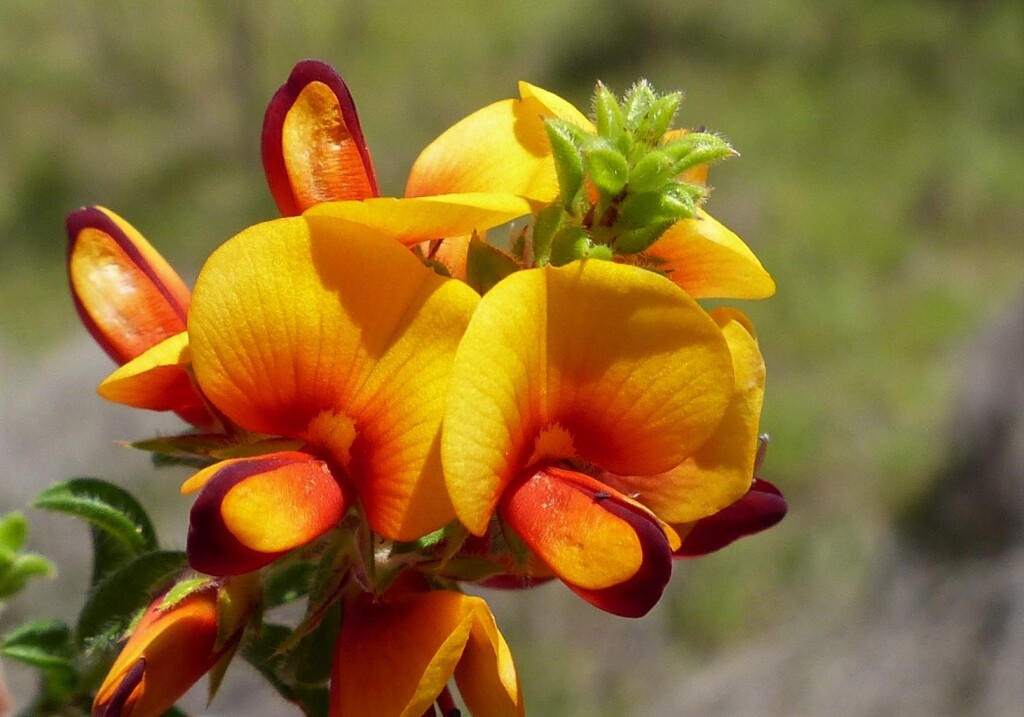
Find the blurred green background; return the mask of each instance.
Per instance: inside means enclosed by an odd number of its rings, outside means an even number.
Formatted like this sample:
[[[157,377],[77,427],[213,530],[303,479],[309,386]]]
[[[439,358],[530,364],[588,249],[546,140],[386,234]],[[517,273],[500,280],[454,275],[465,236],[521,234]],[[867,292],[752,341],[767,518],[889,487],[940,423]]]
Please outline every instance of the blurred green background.
[[[1024,5],[1018,0],[811,1],[629,0],[494,2],[436,0],[320,3],[7,1],[0,4],[0,368],[10,384],[81,334],[65,290],[63,215],[82,204],[103,203],[135,224],[186,276],[193,276],[205,255],[233,232],[276,213],[262,176],[258,141],[264,105],[298,59],[319,57],[339,68],[354,94],[384,194],[398,194],[417,151],[457,119],[492,101],[515,95],[515,80],[526,79],[584,106],[598,78],[619,92],[643,76],[661,90],[685,89],[682,126],[704,125],[727,136],[743,156],[713,169],[709,211],[747,240],[779,283],[776,297],[742,305],[758,327],[770,377],[763,426],[773,439],[764,473],[791,499],[791,514],[779,528],[701,561],[681,565],[665,600],[641,629],[661,637],[648,648],[684,672],[752,640],[769,640],[794,621],[823,627],[857,614],[884,557],[894,520],[923,495],[940,470],[962,353],[980,329],[1024,290]],[[613,617],[587,615],[569,640],[536,613],[573,620],[586,609],[548,588],[524,602],[499,600],[534,714],[645,714],[637,662],[587,668],[588,629],[630,635]],[[185,502],[169,502],[169,544],[183,543]],[[28,495],[65,475],[31,476]],[[27,420],[8,405],[0,414],[4,424]]]

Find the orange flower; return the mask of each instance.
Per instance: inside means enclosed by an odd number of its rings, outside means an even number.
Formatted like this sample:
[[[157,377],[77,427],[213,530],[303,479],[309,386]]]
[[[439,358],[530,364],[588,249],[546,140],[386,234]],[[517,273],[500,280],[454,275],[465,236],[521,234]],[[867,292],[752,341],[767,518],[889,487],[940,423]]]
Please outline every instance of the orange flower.
[[[485,535],[495,512],[558,577],[591,602],[617,614],[642,615],[656,603],[668,578],[671,553],[679,541],[667,524],[694,521],[737,501],[750,487],[763,380],[763,367],[749,328],[736,312],[720,311],[709,317],[686,293],[656,274],[609,262],[588,261],[519,272],[503,280],[482,298],[456,354],[445,412],[442,451],[448,489],[460,520],[476,535]]]
[[[393,588],[380,599],[364,593],[347,611],[336,649],[331,684],[330,717],[360,717],[367,715],[414,717],[432,713],[432,704],[448,698],[446,685],[453,675],[470,714],[492,717],[516,717],[524,714],[522,695],[511,653],[483,599],[448,590],[428,591]]]
[[[533,200],[538,208],[555,201],[559,195],[559,185],[544,124],[545,118],[561,119],[593,132],[594,126],[582,113],[561,97],[525,82],[519,82],[520,98],[500,101],[479,110],[452,126],[421,153],[410,173],[406,194],[412,197],[447,192],[493,192],[518,194]],[[699,209],[696,218],[678,221],[641,255],[644,264],[657,268],[695,298],[764,298],[774,293],[774,282],[742,239]],[[686,175],[692,181],[703,183],[706,166]],[[679,130],[666,134],[665,142],[679,137]],[[637,259],[629,256],[616,258],[629,264]]]
[[[197,681],[222,660],[229,659],[239,641],[252,607],[253,587],[250,582],[235,580],[220,585],[212,584],[166,606],[167,594],[160,595],[149,606],[105,678],[96,695],[93,706],[94,717],[157,717],[166,711]]]

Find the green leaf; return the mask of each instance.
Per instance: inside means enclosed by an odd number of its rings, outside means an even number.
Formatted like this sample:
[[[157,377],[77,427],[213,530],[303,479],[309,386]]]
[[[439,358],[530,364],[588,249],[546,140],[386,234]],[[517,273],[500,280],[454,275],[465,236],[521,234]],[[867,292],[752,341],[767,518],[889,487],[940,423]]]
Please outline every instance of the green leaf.
[[[208,576],[197,576],[180,580],[171,587],[164,596],[159,607],[164,610],[170,609],[190,596],[196,593],[206,589],[216,582],[216,579]]]
[[[498,249],[473,236],[470,241],[467,253],[466,268],[466,282],[475,290],[482,295],[502,279],[521,268],[514,259]]]
[[[645,143],[648,147],[656,146],[670,126],[677,112],[682,99],[682,93],[675,92],[658,97],[650,106],[647,113],[636,130],[635,137],[636,141]]]
[[[669,180],[674,176],[673,160],[664,151],[652,150],[645,155],[630,169],[628,184],[631,192],[640,193],[658,190]]]
[[[42,509],[68,514],[81,518],[115,538],[134,554],[140,554],[157,548],[156,536],[148,515],[134,497],[121,488],[103,480],[91,478],[76,478],[50,487],[36,498],[35,506]]]
[[[19,512],[11,512],[0,518],[0,552],[16,553],[23,547],[28,535],[28,526],[25,517]]]
[[[674,222],[664,222],[662,223],[620,232],[615,241],[615,253],[620,254],[638,254],[650,247]]]
[[[284,699],[297,705],[307,717],[321,717],[328,713],[328,690],[326,686],[307,687],[296,683],[294,675],[290,674],[289,666],[281,650],[291,636],[291,630],[287,627],[279,624],[265,623],[252,640],[248,641],[242,650],[243,658],[260,672],[264,677]]]
[[[580,227],[572,226],[564,226],[555,233],[552,241],[550,255],[550,263],[555,266],[562,266],[575,260],[588,251],[593,245],[587,232]]]
[[[287,562],[275,561],[268,572],[264,584],[264,603],[267,608],[272,608],[292,602],[299,599],[308,594],[316,566],[310,561]]]
[[[0,561],[4,564],[0,566],[0,599],[6,599],[19,592],[31,577],[49,577],[55,574],[56,570],[54,565],[50,560],[39,554],[28,553],[26,554],[16,555],[13,559]]]
[[[657,99],[650,84],[645,80],[639,80],[626,94],[624,101],[624,111],[627,128],[633,130],[637,128],[645,118]]]
[[[551,146],[553,159],[559,184],[561,201],[566,208],[571,208],[575,202],[583,186],[583,160],[574,137],[575,131],[575,125],[561,120],[549,119],[543,123]]]
[[[70,628],[64,622],[53,620],[42,620],[24,625],[7,634],[0,643],[0,655],[23,663],[43,671],[48,679],[50,692],[64,693],[72,689],[78,678],[77,671],[70,658],[71,654],[70,646],[71,634]]]
[[[80,647],[100,640],[117,639],[134,618],[171,579],[187,565],[186,555],[178,551],[154,551],[142,555],[110,573],[97,584],[90,592],[80,614],[76,629],[77,641]]]
[[[673,175],[677,175],[691,168],[738,155],[726,140],[713,134],[707,133],[688,133],[682,137],[660,148],[673,160]]]
[[[552,205],[543,209],[536,215],[533,226],[532,244],[535,264],[539,266],[544,266],[549,262],[552,239],[556,233],[565,223],[566,215],[560,206]]]

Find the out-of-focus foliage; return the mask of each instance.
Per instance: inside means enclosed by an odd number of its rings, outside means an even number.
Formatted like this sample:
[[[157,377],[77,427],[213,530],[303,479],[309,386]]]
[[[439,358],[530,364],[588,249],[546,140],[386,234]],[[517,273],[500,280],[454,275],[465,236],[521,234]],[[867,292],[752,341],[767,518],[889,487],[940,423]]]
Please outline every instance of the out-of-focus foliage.
[[[607,0],[483,3],[470,1],[287,3],[62,3],[40,0],[0,4],[0,343],[36,355],[76,327],[63,284],[63,214],[82,204],[103,203],[129,219],[181,268],[241,228],[275,213],[260,172],[258,137],[263,106],[297,58],[319,57],[339,68],[353,91],[385,194],[399,193],[415,153],[451,122],[490,101],[513,95],[517,78],[529,79],[582,105],[597,78],[619,92],[640,75],[662,90],[685,89],[683,124],[708,125],[724,133],[743,156],[714,169],[709,209],[748,242],[777,280],[780,292],[768,302],[744,304],[759,328],[769,371],[764,427],[773,438],[764,473],[794,499],[790,517],[778,530],[687,568],[693,574],[662,608],[686,650],[714,647],[804,606],[829,606],[829,617],[854,602],[890,517],[921,490],[939,458],[957,348],[1024,285],[1024,184],[1019,179],[1024,160],[1024,5],[1014,0],[836,1]],[[523,680],[541,694],[538,713],[558,713],[558,700],[572,689],[526,665]]]

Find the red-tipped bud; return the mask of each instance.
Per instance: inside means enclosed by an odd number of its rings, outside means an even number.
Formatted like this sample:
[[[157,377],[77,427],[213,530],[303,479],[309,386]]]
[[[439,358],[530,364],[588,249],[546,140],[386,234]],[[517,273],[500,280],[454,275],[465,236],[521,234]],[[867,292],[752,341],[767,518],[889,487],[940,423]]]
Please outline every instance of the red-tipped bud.
[[[668,538],[657,518],[645,508],[617,491],[584,474],[552,467],[541,470],[512,486],[506,491],[499,507],[500,515],[534,553],[571,589],[596,607],[620,616],[638,617],[647,613],[659,600],[671,575],[671,549]]]
[[[755,478],[750,490],[736,502],[714,514],[686,526],[675,526],[683,537],[681,547],[673,554],[677,557],[698,557],[720,549],[740,538],[758,533],[779,523],[787,513],[787,504],[781,492],[769,482]]]
[[[353,100],[343,80],[331,66],[320,61],[304,60],[295,66],[285,84],[280,87],[270,101],[264,119],[262,134],[262,156],[269,187],[282,214],[286,216],[298,215],[315,204],[329,201],[365,199],[379,194],[373,166],[361,129]]]
[[[68,240],[68,275],[75,306],[85,326],[104,350],[120,365],[126,363],[162,341],[184,331],[191,293],[175,271],[135,228],[112,212],[102,207],[87,207],[69,214],[66,221]]]
[[[191,510],[186,552],[191,566],[198,571],[217,576],[237,575],[261,568],[292,549],[309,543],[337,524],[350,504],[350,498],[324,462],[300,452],[283,452],[256,457],[227,460],[202,471],[183,485],[183,492],[204,485]]]
[[[94,717],[158,717],[170,708],[186,691],[218,662],[228,656],[237,644],[252,606],[252,584],[246,581],[231,581],[223,585],[211,585],[168,605],[165,593],[154,600],[131,635],[98,691],[93,706]]]

